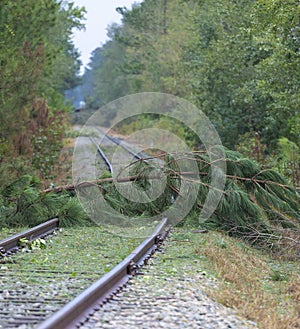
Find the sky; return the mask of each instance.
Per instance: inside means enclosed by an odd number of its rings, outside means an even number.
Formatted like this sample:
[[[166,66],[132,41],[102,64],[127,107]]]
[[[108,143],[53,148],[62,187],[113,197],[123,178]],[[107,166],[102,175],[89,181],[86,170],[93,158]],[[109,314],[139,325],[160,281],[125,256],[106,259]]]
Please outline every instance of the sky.
[[[116,12],[115,8],[124,6],[130,9],[133,3],[140,3],[142,0],[73,0],[74,4],[79,7],[85,6],[87,14],[85,15],[86,19],[85,23],[86,27],[85,31],[75,31],[73,39],[75,45],[81,54],[81,60],[83,64],[82,73],[89,62],[92,51],[105,43],[108,39],[106,35],[107,31],[107,26],[113,23],[121,23],[121,15]]]

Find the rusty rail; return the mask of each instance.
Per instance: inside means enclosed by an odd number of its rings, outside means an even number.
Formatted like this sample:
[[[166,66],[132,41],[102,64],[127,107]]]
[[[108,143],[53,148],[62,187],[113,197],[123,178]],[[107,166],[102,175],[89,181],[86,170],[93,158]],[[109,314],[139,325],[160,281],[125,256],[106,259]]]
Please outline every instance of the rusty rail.
[[[101,148],[100,147],[98,143],[96,142],[94,138],[90,137],[89,137],[90,139],[96,147],[98,152],[104,161],[108,168],[111,174],[113,174],[113,169],[112,165]]]
[[[106,301],[124,285],[126,284],[131,277],[137,273],[138,269],[142,266],[155,250],[157,250],[168,233],[166,229],[167,220],[165,217],[156,228],[151,236],[145,240],[128,256],[124,260],[105,275],[84,291],[73,300],[67,304],[60,310],[37,327],[37,329],[67,329],[76,328],[78,324],[85,322],[88,316],[98,309],[100,304]]]
[[[96,130],[97,130],[102,134],[108,139],[117,145],[121,147],[126,150],[126,151],[132,155],[137,159],[139,160],[143,160],[145,161],[142,156],[139,155],[134,151],[129,148],[123,144],[121,140],[115,137],[110,136],[100,129],[96,127],[95,126]]]
[[[46,222],[25,231],[8,238],[1,241],[0,242],[0,254],[5,255],[13,252],[18,250],[19,248],[20,239],[26,239],[30,241],[40,238],[41,238],[49,234],[50,234],[57,229],[59,224],[59,220],[57,217]]]

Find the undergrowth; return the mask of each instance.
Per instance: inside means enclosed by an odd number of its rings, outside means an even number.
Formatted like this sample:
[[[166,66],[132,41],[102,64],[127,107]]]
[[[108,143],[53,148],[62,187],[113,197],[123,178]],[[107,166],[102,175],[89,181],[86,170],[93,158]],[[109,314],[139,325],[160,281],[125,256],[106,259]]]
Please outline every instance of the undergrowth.
[[[171,242],[166,246],[165,253],[160,256],[163,260],[163,266],[175,269],[177,273],[183,272],[184,276],[193,275],[200,271],[209,278],[213,277],[217,280],[214,285],[200,285],[205,289],[209,296],[226,306],[235,309],[243,317],[257,323],[259,328],[270,329],[299,329],[300,309],[299,305],[300,299],[300,263],[296,261],[286,261],[279,257],[273,257],[264,251],[255,249],[240,239],[230,237],[223,232],[213,231],[204,234],[200,234],[195,231],[184,228],[173,229]]]
[[[269,258],[265,255],[259,254],[246,246],[240,243],[229,240],[224,235],[225,247],[220,248],[214,238],[211,244],[208,240],[205,246],[201,249],[201,253],[206,257],[212,265],[213,269],[222,280],[218,290],[212,294],[224,305],[238,309],[246,318],[258,321],[262,328],[283,329],[298,328],[299,324],[300,312],[299,304],[300,300],[300,286],[299,265],[291,263],[284,262],[279,259],[275,259]]]

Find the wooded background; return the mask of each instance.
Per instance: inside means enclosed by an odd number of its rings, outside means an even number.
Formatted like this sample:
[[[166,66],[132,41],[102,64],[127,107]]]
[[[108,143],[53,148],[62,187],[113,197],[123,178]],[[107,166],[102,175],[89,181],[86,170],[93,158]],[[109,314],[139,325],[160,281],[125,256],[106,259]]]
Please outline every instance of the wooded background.
[[[117,9],[123,18],[121,25],[112,24],[107,31],[111,39],[105,44],[94,50],[89,67],[83,77],[82,92],[90,109],[97,109],[103,105],[124,95],[146,91],[156,91],[168,93],[184,98],[190,101],[206,114],[215,126],[225,146],[239,151],[268,166],[275,167],[290,178],[295,185],[299,182],[300,110],[300,1],[290,0],[221,0],[146,0],[130,9],[122,8]],[[109,123],[116,113],[103,113]]]
[[[70,114],[74,109],[71,102],[65,99],[66,90],[71,95],[80,92],[80,97],[86,101],[87,106],[80,115],[88,116],[98,109],[103,112],[104,124],[109,125],[117,113],[102,106],[122,96],[145,91],[163,92],[181,97],[191,102],[206,114],[216,128],[227,151],[228,179],[218,220],[224,223],[224,210],[227,215],[229,207],[236,211],[235,220],[240,218],[239,210],[249,201],[254,211],[244,221],[253,220],[257,205],[270,211],[267,216],[282,217],[289,221],[291,217],[299,219],[298,195],[287,184],[299,186],[300,174],[300,113],[300,2],[295,0],[145,0],[131,9],[117,8],[122,17],[121,25],[114,24],[108,27],[109,41],[94,50],[90,63],[83,76],[79,74],[80,65],[79,54],[72,40],[73,30],[84,28],[85,9],[76,7],[71,1],[40,0],[32,1],[28,0],[16,1],[0,0],[0,212],[13,223],[18,213],[20,218],[31,218],[32,213],[23,212],[34,208],[33,204],[56,210],[55,202],[61,203],[60,198],[52,199],[39,194],[37,177],[43,181],[51,179],[57,184],[54,169],[70,124]],[[190,129],[169,118],[145,115],[135,120],[129,120],[118,127],[120,132],[128,133],[143,128],[155,126],[170,130],[186,140],[196,151],[200,148],[199,139],[191,133]],[[251,190],[241,182],[251,180]],[[258,175],[264,175],[259,182],[252,179]],[[233,162],[237,169],[229,173]],[[225,198],[235,196],[230,202]],[[47,203],[53,201],[52,208]]]

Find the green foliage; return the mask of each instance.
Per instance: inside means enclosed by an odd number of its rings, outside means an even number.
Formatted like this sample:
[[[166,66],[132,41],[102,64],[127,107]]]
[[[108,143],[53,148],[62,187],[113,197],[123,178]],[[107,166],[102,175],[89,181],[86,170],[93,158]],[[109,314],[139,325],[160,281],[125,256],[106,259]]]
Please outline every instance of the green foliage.
[[[227,178],[223,195],[214,214],[209,220],[204,223],[204,227],[221,229],[238,236],[243,236],[252,241],[257,239],[257,233],[270,233],[277,225],[293,227],[298,227],[299,215],[299,208],[295,191],[288,187],[283,177],[272,171],[262,171],[260,167],[256,162],[244,157],[237,152],[226,150]],[[206,175],[201,178],[200,187],[197,207],[201,209],[206,198],[211,179],[209,170]],[[207,166],[207,159],[202,157],[198,160],[201,165],[199,169],[203,171],[203,166]],[[192,216],[196,222],[192,223],[188,218],[187,220],[190,224],[196,225],[197,216]]]
[[[300,182],[300,149],[297,144],[289,140],[285,137],[283,137],[278,139],[278,150],[279,148],[278,156],[275,167],[278,171],[290,179],[294,186],[299,186]]]
[[[49,110],[45,104],[39,106],[36,117],[38,122],[32,131],[29,130],[28,132],[31,136],[30,140],[31,142],[30,149],[27,151],[32,151],[32,157],[31,162],[33,167],[37,169],[41,177],[48,178],[54,165],[58,159],[59,153],[63,145],[62,139],[65,135],[66,123],[64,119],[64,115],[61,111],[51,115]]]
[[[300,220],[299,195],[288,183],[286,179],[276,171],[269,169],[262,169],[258,163],[243,156],[237,152],[225,149],[227,167],[225,187],[220,201],[213,215],[204,224],[199,224],[199,215],[208,194],[209,189],[214,189],[211,185],[211,165],[206,152],[197,152],[193,155],[185,154],[186,158],[195,157],[201,174],[201,179],[193,183],[199,188],[196,203],[184,221],[186,225],[196,227],[200,226],[206,228],[223,230],[234,236],[242,237],[255,244],[266,242],[272,235],[275,239],[280,229],[300,231]],[[173,202],[180,194],[180,198],[188,198],[192,191],[183,196],[180,190],[181,185],[185,178],[180,176],[177,165],[172,155],[168,155],[165,159],[166,163],[164,173],[168,177],[166,187],[162,194],[156,200],[143,203],[129,201],[111,184],[101,184],[105,198],[114,209],[127,216],[141,219],[146,216],[154,216],[160,214],[167,209],[172,208]],[[154,168],[139,162],[134,167],[132,173],[141,176],[134,182],[135,186],[145,192],[150,190],[149,172]]]
[[[140,177],[133,182],[133,184],[137,190],[144,193],[144,199],[145,199],[143,203],[138,202],[130,201],[121,193],[117,190],[115,186],[109,183],[99,184],[104,191],[104,197],[110,206],[118,212],[126,216],[130,217],[137,218],[137,220],[151,216],[159,215],[161,212],[169,207],[172,193],[172,189],[166,188],[162,196],[158,197],[155,201],[151,202],[151,185],[148,179],[149,173],[153,170],[152,166],[139,161],[130,168],[130,175],[134,176],[138,174]],[[131,195],[132,199],[134,199],[134,195]]]
[[[245,133],[244,135],[240,136],[239,141],[235,147],[236,150],[246,156],[253,159],[258,162],[262,163],[264,161],[266,154],[266,150],[267,146],[261,142],[261,140],[259,134],[251,132],[252,133]]]
[[[61,132],[64,128],[62,118],[68,110],[63,101],[63,92],[65,88],[69,88],[78,82],[77,75],[79,71],[79,55],[75,49],[71,38],[73,28],[82,28],[83,9],[74,7],[74,3],[38,0],[33,2],[28,0],[20,1],[12,1],[2,0],[0,6],[0,151],[1,167],[6,166],[13,161],[19,161],[15,158],[20,156],[29,160],[32,155],[36,169],[41,170],[40,176],[49,174],[51,159],[42,153],[40,148],[41,144],[49,149],[53,146],[51,153],[61,141]],[[14,172],[13,176],[20,176],[20,173]]]
[[[275,269],[272,269],[272,272],[269,277],[271,281],[276,281],[274,282],[282,281],[287,282],[288,280],[288,274]]]
[[[119,67],[123,61],[124,55],[124,47],[114,40],[111,40],[102,47],[94,50],[92,54],[92,61],[89,68],[85,73],[83,77],[83,82],[82,93],[87,101],[88,108],[95,110],[98,110],[101,106],[122,96],[125,96],[128,92],[127,79],[122,75]],[[108,124],[114,117],[116,113],[103,113],[104,120],[104,124]],[[112,36],[118,33],[118,27],[112,25],[109,29],[109,34]]]
[[[60,219],[59,220],[60,226],[65,227],[84,226],[89,225],[89,222],[86,214],[84,210],[79,202],[75,196],[71,197],[68,195],[63,195],[61,201],[60,206],[57,210],[56,216]],[[58,198],[57,195],[56,198]]]
[[[40,182],[34,177],[27,175],[25,175],[20,178],[1,188],[0,191],[0,223],[1,227],[33,226],[37,225],[51,218],[58,217],[60,220],[60,225],[63,226],[82,225],[87,223],[85,214],[77,199],[66,193],[58,194],[50,193],[48,194],[40,193]]]
[[[289,141],[286,137],[281,137],[283,138],[279,138],[278,142],[279,148],[283,156],[284,157],[288,160],[292,162],[296,162],[296,161],[300,160],[300,151],[298,146],[293,142]]]
[[[97,86],[89,96],[96,100],[95,104],[102,105],[127,93],[147,91],[157,91],[170,93],[190,100],[208,116],[215,126],[225,146],[232,148],[250,134],[259,134],[260,145],[264,147],[263,153],[272,154],[277,148],[277,141],[282,135],[299,146],[299,108],[300,104],[299,91],[299,42],[300,38],[299,19],[299,5],[295,0],[245,1],[220,0],[216,1],[180,0],[171,1],[155,0],[144,0],[141,4],[135,5],[132,10],[121,8],[117,9],[123,18],[120,26],[110,27],[109,41],[95,52],[90,65],[91,69],[85,75],[83,83]],[[264,154],[256,155],[254,159],[261,161]],[[109,114],[105,114],[109,122]]]
[[[284,136],[295,142],[299,142],[298,138],[293,133],[291,129],[290,120],[299,117],[299,34],[299,20],[300,6],[293,1],[279,0],[281,1],[256,1],[253,7],[253,21],[251,27],[251,32],[254,36],[256,42],[260,44],[260,48],[269,49],[269,55],[264,58],[255,66],[255,70],[257,85],[256,89],[260,94],[268,96],[269,100],[264,109],[266,116],[264,122],[269,131],[263,131],[272,144],[275,149],[279,137]]]
[[[186,127],[178,120],[173,117],[151,113],[146,113],[141,115],[135,116],[134,115],[129,118],[118,123],[115,128],[119,133],[124,134],[129,134],[143,129],[152,128],[156,128],[174,133],[180,138],[186,140],[187,143],[194,145],[198,143],[199,144],[197,137],[193,131]]]
[[[40,238],[36,239],[32,241],[27,240],[26,238],[21,238],[19,241],[19,246],[25,248],[23,247],[27,247],[29,249],[27,250],[45,249],[46,247],[46,241],[44,239]]]

